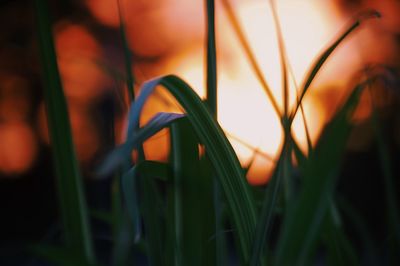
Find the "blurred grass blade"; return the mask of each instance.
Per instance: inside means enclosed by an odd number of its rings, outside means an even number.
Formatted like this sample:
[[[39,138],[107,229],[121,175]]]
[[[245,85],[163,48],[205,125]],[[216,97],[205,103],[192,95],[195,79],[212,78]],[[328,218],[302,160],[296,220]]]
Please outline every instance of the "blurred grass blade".
[[[399,252],[400,248],[400,221],[398,199],[396,191],[395,178],[393,171],[392,161],[389,148],[384,136],[382,123],[379,120],[378,113],[374,101],[372,101],[373,108],[372,113],[372,122],[375,133],[376,140],[378,148],[379,159],[384,178],[384,183],[387,209],[386,211],[388,226],[388,231],[390,235],[389,245],[390,253],[390,264],[395,265],[400,264],[400,256]],[[373,97],[371,92],[371,100]]]
[[[338,212],[334,204],[331,202],[331,207],[325,219],[325,222],[323,226],[322,239],[324,243],[327,248],[327,261],[329,265],[360,265],[359,259],[349,240],[343,231],[341,224],[341,220]]]
[[[276,113],[280,118],[282,115],[278,104],[269,86],[259,65],[258,64],[256,59],[241,27],[238,19],[235,13],[229,0],[221,0],[222,3],[227,13],[229,19],[241,45],[242,46],[252,68],[254,72],[262,87],[266,93],[268,98],[272,105]]]
[[[140,212],[143,216],[144,234],[145,234],[147,257],[149,261],[149,265],[157,266],[158,265],[165,265],[166,258],[165,249],[165,221],[163,217],[163,209],[161,195],[157,188],[155,180],[149,175],[147,175],[146,171],[142,171],[139,174],[139,178],[137,178],[140,195],[141,204],[140,205]]]
[[[284,43],[283,36],[278,16],[276,8],[275,0],[269,0],[270,4],[272,13],[272,17],[274,21],[274,26],[276,30],[278,42],[279,52],[280,58],[280,62],[282,73],[282,86],[283,94],[282,92],[283,98],[284,114],[285,118],[288,114],[289,102],[289,94],[288,73],[287,60],[286,51]]]
[[[281,160],[277,164],[276,169],[268,185],[263,202],[261,212],[258,220],[257,225],[250,263],[250,266],[258,266],[266,247],[265,244],[268,238],[272,223],[277,200],[279,191],[281,190],[283,170],[283,165]]]
[[[217,176],[223,190],[227,202],[234,227],[234,230],[241,258],[247,263],[250,257],[250,250],[253,239],[256,222],[256,214],[255,205],[251,191],[244,175],[237,157],[233,149],[218,123],[214,120],[212,115],[206,106],[194,91],[184,81],[173,75],[163,77],[152,80],[144,84],[141,90],[141,93],[132,107],[132,117],[130,122],[132,127],[139,124],[139,118],[143,107],[148,97],[157,86],[162,85],[176,98],[186,112],[189,120],[201,143],[205,145],[208,156],[216,171]]]
[[[181,114],[169,113],[158,113],[142,128],[141,128],[136,132],[130,132],[125,143],[115,148],[107,157],[102,165],[98,171],[98,175],[105,176],[109,175],[125,162],[131,156],[132,149],[137,148],[145,141],[157,133],[162,129],[167,127],[174,121],[185,116]]]
[[[52,31],[47,4],[45,0],[35,0],[36,15],[43,71],[43,75],[45,80],[44,92],[49,128],[49,132],[52,144],[55,168],[55,172],[57,177],[58,193],[64,229],[65,244],[70,250],[75,250],[78,255],[86,259],[88,263],[94,263],[95,259],[93,251],[93,247],[88,219],[88,213],[82,183],[74,150],[73,145],[67,109],[66,100],[64,96],[57,64],[52,35]]]
[[[131,53],[128,42],[127,38],[126,33],[125,23],[122,9],[121,0],[117,0],[118,11],[119,19],[119,28],[121,35],[123,45],[124,57],[125,64],[126,78],[126,82],[128,93],[131,102],[135,99],[134,82],[135,81],[133,76],[132,69],[132,60]]]
[[[138,197],[138,183],[137,185],[138,172],[145,176],[161,178],[162,180],[166,180],[170,178],[169,175],[170,175],[168,166],[162,163],[153,161],[144,161],[134,166],[124,174],[121,178],[121,183],[123,195],[132,223],[134,231],[134,242],[136,243],[140,240],[141,234],[141,219],[139,210]]]
[[[344,33],[340,35],[338,39],[331,44],[316,60],[308,74],[302,89],[297,103],[293,111],[290,116],[290,122],[292,123],[295,116],[302,101],[312,82],[325,62],[333,52],[346,37],[350,35],[353,31],[359,27],[364,20],[372,18],[379,18],[382,16],[376,11],[372,10],[363,13],[359,15],[357,19]]]
[[[353,207],[350,202],[341,197],[337,202],[340,209],[343,213],[350,221],[354,225],[350,228],[359,236],[362,244],[362,249],[365,250],[367,265],[379,265],[378,253],[377,243],[373,241],[373,237],[371,235],[371,230],[369,230],[368,226],[364,218],[358,212],[358,210]]]
[[[312,155],[305,166],[303,175],[304,177],[303,185],[297,201],[288,206],[288,210],[278,243],[275,261],[275,265],[306,265],[311,254],[316,245],[317,238],[323,221],[326,216],[332,197],[335,185],[335,178],[340,162],[340,158],[345,146],[351,126],[348,120],[356,105],[361,91],[365,84],[361,84],[355,88],[346,102],[326,128]]]

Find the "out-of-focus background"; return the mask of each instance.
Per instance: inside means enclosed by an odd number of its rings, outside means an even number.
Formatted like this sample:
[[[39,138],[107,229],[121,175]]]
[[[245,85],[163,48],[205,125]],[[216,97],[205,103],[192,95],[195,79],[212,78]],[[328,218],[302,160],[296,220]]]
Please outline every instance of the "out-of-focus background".
[[[29,1],[1,1],[0,10],[0,260],[8,265],[26,263],[30,259],[23,250],[26,244],[57,234],[57,203],[51,158],[51,145],[47,131],[46,112],[43,101],[41,76],[33,6]],[[342,45],[328,61],[305,99],[304,106],[306,119],[313,143],[317,141],[323,127],[362,74],[362,70],[368,65],[381,66],[391,82],[390,89],[380,86],[373,95],[387,130],[386,134],[397,163],[400,140],[400,122],[397,115],[398,106],[400,53],[400,2],[395,0],[334,0],[326,1],[310,0],[281,0],[276,3],[292,74],[290,97],[292,105],[296,98],[296,84],[300,84],[315,57],[362,11],[375,9],[382,13],[382,19],[367,22]],[[96,169],[113,144],[122,142],[125,114],[127,110],[124,80],[125,76],[123,46],[119,29],[119,14],[116,0],[50,1],[58,63],[68,104],[76,152],[87,187],[90,207],[107,207],[109,188],[107,179],[98,179]],[[132,54],[132,62],[136,94],[144,81],[160,75],[172,73],[181,76],[193,86],[200,95],[204,97],[204,47],[205,41],[204,2],[191,0],[121,0],[121,14],[125,21],[127,38]],[[219,120],[226,131],[244,166],[250,166],[248,181],[255,185],[265,185],[273,168],[283,138],[279,121],[251,69],[220,3],[217,0],[217,41],[219,89]],[[378,216],[382,213],[379,202],[383,200],[378,166],[371,166],[377,159],[372,129],[368,120],[371,114],[371,96],[364,94],[354,119],[355,127],[344,161],[344,170],[339,187],[361,207],[372,224],[376,223],[376,238],[381,239]],[[268,1],[253,1],[235,0],[233,4],[249,41],[268,82],[280,103],[282,102],[281,72],[276,34]],[[161,132],[145,145],[147,158],[166,161],[168,155],[167,132]],[[163,91],[158,91],[147,105],[143,123],[159,110],[180,110]],[[299,115],[292,130],[306,152],[306,139],[303,120]],[[370,202],[357,202],[358,198],[368,198],[370,194]],[[111,127],[114,119],[117,127]]]

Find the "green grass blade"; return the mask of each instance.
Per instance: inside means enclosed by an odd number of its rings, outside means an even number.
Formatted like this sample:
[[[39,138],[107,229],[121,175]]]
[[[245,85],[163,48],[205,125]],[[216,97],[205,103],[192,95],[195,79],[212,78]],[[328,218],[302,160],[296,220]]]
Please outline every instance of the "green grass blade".
[[[218,110],[217,105],[217,58],[216,49],[215,26],[215,0],[206,0],[207,28],[207,68],[206,66],[207,73],[206,77],[207,91],[207,95],[206,100],[211,112],[216,120],[218,116],[217,113]],[[217,265],[225,265],[225,239],[223,234],[217,233],[223,231],[222,213],[222,202],[220,185],[215,178],[214,181],[214,195],[213,193],[214,201],[215,220],[216,248],[216,261]]]
[[[276,113],[280,117],[282,117],[280,109],[278,104],[267,82],[259,65],[258,64],[256,59],[242,29],[238,19],[231,5],[230,0],[221,0],[222,3],[226,11],[231,24],[245,53],[254,72],[261,85],[264,90]]]
[[[376,243],[371,235],[371,230],[369,230],[368,226],[364,218],[359,214],[358,210],[353,207],[350,202],[349,202],[343,198],[339,198],[337,202],[340,210],[342,211],[343,215],[347,217],[352,225],[351,229],[358,235],[361,241],[363,250],[365,249],[366,259],[369,263],[366,265],[379,265],[378,253],[379,253]]]
[[[255,266],[259,265],[260,259],[263,254],[271,227],[277,201],[279,192],[280,192],[282,183],[283,167],[281,160],[277,165],[274,173],[268,185],[263,202],[261,212],[258,220],[257,225],[250,263],[250,266]]]
[[[332,43],[315,61],[312,67],[311,67],[301,91],[300,96],[296,105],[293,111],[290,116],[290,122],[292,122],[305,95],[314,79],[323,65],[329,57],[333,52],[339,45],[347,37],[356,29],[360,26],[363,21],[370,18],[380,18],[381,14],[376,11],[368,11],[368,12],[361,14],[357,20],[342,34],[339,37],[339,38]]]
[[[335,185],[335,177],[351,126],[348,120],[356,105],[361,90],[366,84],[362,84],[356,87],[344,105],[331,122],[326,128],[312,155],[307,162],[304,168],[303,178],[303,186],[301,190],[297,201],[290,205],[286,216],[278,243],[275,265],[305,265],[308,261],[310,255],[315,247],[318,235],[323,221],[327,214],[332,197]]]
[[[134,231],[135,242],[138,242],[141,232],[141,221],[141,214],[143,217],[148,257],[151,265],[163,265],[164,258],[163,237],[163,227],[161,211],[161,199],[160,194],[157,190],[155,184],[155,180],[166,182],[171,180],[171,168],[166,164],[154,161],[142,161],[135,165],[126,173],[121,178],[122,193]],[[141,199],[142,205],[138,204],[139,199]]]
[[[341,224],[341,220],[338,212],[334,204],[331,202],[331,207],[327,216],[326,215],[325,223],[323,226],[322,240],[327,248],[327,261],[328,265],[359,265],[360,263],[359,259],[349,240],[343,231]]]
[[[143,85],[141,93],[137,99],[132,109],[132,119],[131,124],[138,125],[141,111],[148,97],[158,85],[162,85],[173,95],[182,106],[187,113],[187,116],[201,143],[205,145],[208,156],[216,171],[217,177],[223,190],[234,227],[234,232],[238,240],[239,253],[244,261],[248,262],[256,224],[256,213],[254,200],[238,159],[233,149],[218,123],[214,120],[212,115],[206,106],[190,86],[176,76],[170,75],[147,82]]]
[[[88,263],[94,263],[95,259],[88,219],[88,213],[84,194],[82,181],[79,170],[73,146],[66,101],[63,91],[59,74],[52,36],[52,31],[47,4],[45,0],[35,0],[37,23],[42,64],[45,83],[44,89],[45,101],[49,126],[49,132],[52,144],[56,176],[57,176],[58,193],[64,229],[65,243],[68,248],[76,251],[76,253],[86,259]]]
[[[270,4],[275,28],[277,33],[278,45],[279,49],[280,61],[282,73],[282,82],[283,98],[284,114],[285,118],[288,114],[289,102],[289,92],[288,75],[287,60],[286,51],[284,43],[283,36],[276,8],[275,0],[269,0]]]
[[[214,0],[206,0],[207,28],[207,58],[206,56],[207,62],[207,95],[207,102],[209,106],[211,113],[217,116],[217,57],[216,53],[215,32],[215,7]]]
[[[138,148],[145,141],[149,138],[154,135],[162,129],[167,127],[174,121],[183,117],[184,115],[180,114],[170,113],[157,113],[144,127],[137,130],[136,132],[128,130],[128,137],[125,143],[115,148],[107,157],[104,162],[100,167],[98,171],[98,175],[105,176],[110,174],[120,166],[128,159],[129,160],[133,148]]]
[[[126,34],[126,31],[124,18],[122,10],[121,1],[117,0],[118,11],[119,19],[119,27],[121,35],[122,42],[123,44],[124,58],[125,64],[126,78],[126,82],[128,93],[131,102],[135,99],[134,83],[135,81],[133,76],[132,67],[132,58]]]
[[[400,257],[399,253],[400,245],[400,222],[399,209],[396,190],[395,179],[393,172],[392,160],[390,155],[389,148],[384,136],[383,130],[383,126],[379,119],[376,106],[373,101],[372,122],[375,133],[376,140],[378,148],[379,159],[384,178],[384,183],[386,200],[387,212],[388,231],[390,235],[389,245],[390,251],[390,256],[391,264],[395,265],[400,263]],[[371,97],[372,99],[372,92]]]
[[[175,226],[174,234],[175,236],[175,247],[178,252],[175,252],[175,265],[203,265],[203,261],[207,260],[204,248],[207,244],[208,239],[202,234],[206,233],[203,227],[210,218],[209,214],[212,209],[206,212],[202,211],[202,207],[204,196],[204,189],[212,190],[212,183],[202,178],[200,170],[200,162],[197,138],[188,120],[185,118],[171,124],[171,162],[173,170],[173,183],[170,187],[170,192],[173,197],[174,222]]]

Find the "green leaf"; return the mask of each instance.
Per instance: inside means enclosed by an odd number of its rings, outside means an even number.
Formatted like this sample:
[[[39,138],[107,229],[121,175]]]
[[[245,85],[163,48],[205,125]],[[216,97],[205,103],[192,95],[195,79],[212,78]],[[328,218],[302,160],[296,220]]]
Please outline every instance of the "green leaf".
[[[106,176],[110,174],[114,171],[125,162],[130,160],[132,149],[137,148],[146,140],[154,135],[162,129],[167,127],[174,121],[185,116],[181,114],[169,113],[161,113],[156,114],[144,127],[139,129],[135,131],[128,129],[128,135],[127,139],[124,144],[121,145],[116,148],[109,154],[100,167],[98,171],[98,175],[102,176]]]
[[[82,181],[77,162],[73,145],[66,101],[61,84],[53,42],[51,24],[47,4],[45,0],[35,0],[37,25],[39,36],[39,43],[45,84],[44,89],[44,95],[49,127],[49,132],[53,150],[53,154],[60,206],[64,229],[63,231],[67,248],[75,250],[78,255],[86,259],[88,263],[94,263],[95,259],[93,251],[93,247],[88,219],[88,213],[84,194]]]
[[[251,191],[242,170],[238,159],[233,149],[218,123],[214,120],[208,109],[191,87],[176,76],[171,75],[149,81],[143,85],[141,93],[134,104],[131,110],[131,119],[130,123],[134,127],[139,124],[139,119],[142,109],[147,98],[158,85],[164,86],[178,101],[186,112],[189,120],[200,141],[205,147],[209,158],[214,167],[225,196],[234,228],[234,232],[238,239],[239,254],[246,263],[250,257],[250,251],[253,239],[256,222],[256,216],[255,205]]]
[[[278,265],[305,265],[308,261],[309,257],[316,245],[318,234],[321,228],[322,223],[326,216],[332,197],[335,185],[335,179],[340,161],[341,155],[344,149],[351,126],[348,120],[356,105],[361,90],[366,84],[362,84],[356,87],[344,105],[331,122],[325,129],[319,142],[304,168],[303,178],[303,186],[300,192],[298,199],[289,206],[278,243],[275,264]]]
[[[126,78],[126,82],[128,94],[131,101],[135,100],[134,81],[135,81],[133,76],[132,69],[132,58],[126,34],[125,24],[124,17],[122,11],[121,1],[117,0],[118,11],[119,19],[119,28],[123,45],[124,57],[125,64]]]
[[[292,123],[303,99],[311,84],[314,79],[323,65],[329,57],[344,39],[350,35],[353,31],[359,27],[364,20],[372,18],[379,18],[381,17],[380,13],[374,10],[370,10],[359,15],[356,21],[342,34],[316,59],[312,67],[311,67],[301,91],[300,96],[294,109],[290,116],[290,123]]]
[[[396,178],[393,172],[392,160],[389,148],[383,132],[383,126],[378,116],[377,109],[373,101],[372,122],[378,148],[379,160],[384,179],[385,193],[385,197],[387,209],[386,211],[388,227],[388,231],[391,236],[389,241],[390,259],[391,264],[395,265],[400,263],[400,257],[399,253],[400,245],[400,218],[397,193],[396,188]]]
[[[202,265],[206,258],[205,248],[208,243],[205,234],[211,235],[213,232],[206,232],[204,226],[207,222],[205,221],[213,218],[209,216],[210,210],[206,213],[202,209],[203,200],[205,195],[204,191],[205,187],[212,190],[212,182],[210,182],[201,175],[198,146],[198,140],[188,120],[184,118],[170,125],[171,139],[171,151],[170,160],[173,172],[172,184],[167,187],[167,224],[170,229],[171,249],[173,255],[170,259],[173,265]]]
[[[252,254],[250,262],[250,265],[253,266],[259,265],[260,260],[265,250],[265,244],[268,238],[275,212],[278,195],[281,189],[282,183],[283,168],[283,164],[281,160],[277,164],[276,169],[268,184],[265,194],[260,215],[257,224],[255,238],[252,250]]]
[[[132,221],[134,232],[134,242],[136,243],[140,240],[141,234],[141,218],[139,210],[138,197],[139,192],[137,179],[141,176],[144,178],[158,178],[164,181],[169,180],[171,175],[169,167],[165,164],[159,162],[151,161],[143,161],[134,166],[124,174],[121,178],[122,193],[127,207],[129,216]]]
[[[327,248],[327,261],[329,265],[359,265],[360,263],[355,251],[352,246],[349,240],[343,231],[339,214],[334,204],[331,202],[331,207],[326,217],[323,227],[322,240]]]

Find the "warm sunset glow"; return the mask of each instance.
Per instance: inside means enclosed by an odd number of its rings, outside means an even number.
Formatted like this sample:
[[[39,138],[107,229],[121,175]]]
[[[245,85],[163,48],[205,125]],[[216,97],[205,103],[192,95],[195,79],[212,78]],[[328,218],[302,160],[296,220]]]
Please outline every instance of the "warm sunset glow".
[[[58,27],[56,33],[55,42],[59,67],[65,93],[69,100],[86,104],[90,104],[101,95],[103,95],[109,81],[105,73],[101,68],[99,64],[99,59],[102,55],[102,51],[98,43],[85,27],[67,22],[62,22]]]
[[[74,145],[78,160],[83,163],[87,163],[94,158],[99,148],[101,142],[100,137],[96,129],[94,122],[86,112],[86,111],[79,108],[75,106],[69,106],[69,117],[70,121],[73,140]],[[41,136],[43,140],[46,144],[50,144],[50,139],[48,129],[47,121],[44,104],[42,102],[38,116],[38,124]]]
[[[261,184],[266,182],[273,168],[283,141],[282,130],[278,117],[249,64],[245,54],[234,32],[221,3],[217,0],[216,17],[218,68],[218,118],[244,166],[252,165],[249,174],[249,181],[253,184]],[[173,73],[185,79],[204,98],[205,94],[204,27],[204,4],[197,1],[173,0],[159,3],[148,1],[131,1],[121,0],[121,5],[126,24],[126,30],[130,47],[137,58],[134,65],[134,74],[139,83],[155,76]],[[296,87],[301,86],[314,60],[328,44],[332,42],[349,22],[349,18],[339,14],[333,2],[323,2],[316,0],[275,0],[288,60],[290,64],[289,95],[289,107],[293,107],[297,96]],[[365,58],[381,57],[381,53],[375,52],[366,57],[366,43],[374,39],[369,30],[361,30],[357,36],[351,36],[329,59],[318,75],[303,102],[304,112],[312,142],[314,145],[323,127],[348,92],[348,82],[365,62]],[[283,106],[282,77],[276,30],[269,1],[231,1],[247,39],[282,112]],[[119,26],[118,10],[115,2],[86,0],[86,5],[99,22],[115,28]],[[151,159],[166,160],[168,148],[168,135],[161,133],[145,144],[147,156]],[[161,92],[153,97],[144,110],[143,124],[158,111],[175,111],[180,110],[165,101],[166,94]],[[304,119],[299,111],[292,126],[293,134],[303,150],[307,153],[307,145]]]
[[[11,176],[23,173],[31,167],[37,155],[38,147],[34,132],[33,131],[30,126],[22,122],[10,122],[12,123],[0,124],[0,172]]]
[[[218,35],[218,76],[219,96],[218,107],[219,121],[227,133],[244,166],[250,162],[253,162],[249,177],[249,181],[253,184],[263,184],[269,177],[283,140],[282,129],[278,118],[248,63],[244,54],[224,13],[220,12],[217,29]],[[331,38],[327,38],[328,24],[327,16],[322,17],[318,4],[314,1],[305,1],[300,3],[293,1],[279,1],[278,9],[279,15],[282,20],[282,28],[288,55],[297,83],[301,81],[312,61],[320,51]],[[281,72],[277,39],[268,1],[257,1],[250,4],[243,4],[236,7],[240,20],[257,59],[279,104],[283,108]],[[203,50],[195,48],[177,59],[171,70],[184,78],[197,89],[200,95],[204,96],[204,83]],[[325,121],[322,109],[311,93],[305,98],[304,108],[309,130],[313,141],[318,137]],[[306,151],[306,137],[303,120],[299,112],[293,124],[293,131],[302,148]],[[294,105],[296,97],[295,85],[291,79],[290,94],[290,104]],[[304,36],[310,32],[314,32],[312,37]],[[254,153],[257,148],[257,154]]]

